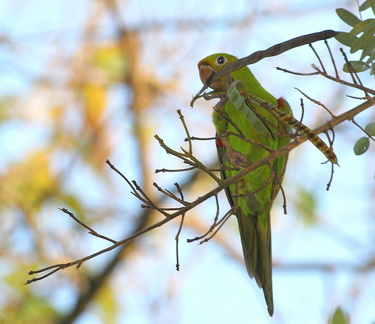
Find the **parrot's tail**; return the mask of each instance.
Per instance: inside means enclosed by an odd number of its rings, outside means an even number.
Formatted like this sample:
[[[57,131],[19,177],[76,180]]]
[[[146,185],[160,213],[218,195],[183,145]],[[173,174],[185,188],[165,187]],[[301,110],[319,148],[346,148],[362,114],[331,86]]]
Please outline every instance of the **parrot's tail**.
[[[245,215],[240,209],[237,214],[238,222],[244,257],[248,273],[250,277],[255,279],[259,287],[263,289],[264,294],[270,316],[272,316],[274,310],[272,284],[272,260],[271,237],[271,230],[269,210],[263,212],[268,213],[267,218],[266,226],[265,228],[259,224],[258,219],[261,216]]]

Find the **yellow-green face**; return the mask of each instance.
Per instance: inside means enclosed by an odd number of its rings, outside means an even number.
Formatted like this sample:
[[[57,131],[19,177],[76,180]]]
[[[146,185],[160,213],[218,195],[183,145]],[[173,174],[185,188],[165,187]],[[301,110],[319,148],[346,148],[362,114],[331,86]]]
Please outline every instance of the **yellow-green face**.
[[[214,72],[217,72],[230,63],[238,59],[234,56],[229,54],[223,53],[217,53],[219,54],[214,54],[207,57],[201,60],[198,64],[199,73],[202,83],[206,85],[207,82]],[[221,79],[217,80],[209,86],[214,90],[220,91],[225,89],[226,77],[222,77]]]

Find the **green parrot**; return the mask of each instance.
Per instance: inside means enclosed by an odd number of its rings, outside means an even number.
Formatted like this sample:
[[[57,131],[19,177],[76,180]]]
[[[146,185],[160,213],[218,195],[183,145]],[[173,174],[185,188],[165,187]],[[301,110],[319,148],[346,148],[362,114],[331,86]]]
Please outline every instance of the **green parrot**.
[[[254,122],[260,122],[266,131],[261,133],[243,112],[237,109],[227,98],[226,92],[231,82],[238,80],[242,82],[244,91],[274,105],[291,116],[291,108],[283,98],[277,99],[265,90],[254,76],[248,67],[243,67],[216,81],[208,86],[213,90],[211,97],[221,98],[220,102],[214,107],[213,118],[217,134],[216,142],[219,161],[221,165],[221,176],[223,180],[236,174],[247,166],[269,155],[270,151],[275,150],[289,143],[289,127],[281,122],[268,111],[253,102],[246,102],[246,107],[254,112],[253,118],[260,119]],[[274,313],[272,282],[272,261],[270,211],[273,202],[280,187],[287,161],[287,155],[284,155],[260,167],[247,174],[237,183],[227,187],[226,194],[230,205],[235,208],[235,213],[237,217],[245,262],[249,276],[255,279],[259,287],[263,289],[264,294],[270,316]],[[198,63],[200,78],[205,85],[213,73],[218,71],[237,59],[235,56],[223,53],[209,55]]]

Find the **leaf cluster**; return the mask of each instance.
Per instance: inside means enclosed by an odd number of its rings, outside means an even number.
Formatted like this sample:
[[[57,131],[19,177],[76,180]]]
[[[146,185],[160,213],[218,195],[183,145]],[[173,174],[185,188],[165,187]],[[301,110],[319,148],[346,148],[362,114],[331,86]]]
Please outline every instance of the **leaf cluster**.
[[[375,68],[374,64],[375,56],[375,18],[370,18],[363,21],[360,13],[370,8],[375,15],[375,0],[366,0],[359,8],[360,14],[360,18],[359,18],[348,10],[341,8],[336,9],[336,12],[340,19],[353,28],[348,32],[341,32],[335,36],[336,40],[350,48],[350,53],[355,53],[360,50],[362,50],[362,52],[359,60],[350,61],[344,65],[343,70],[346,72],[350,72],[352,68],[356,72],[363,72],[370,69],[371,76],[375,74]]]

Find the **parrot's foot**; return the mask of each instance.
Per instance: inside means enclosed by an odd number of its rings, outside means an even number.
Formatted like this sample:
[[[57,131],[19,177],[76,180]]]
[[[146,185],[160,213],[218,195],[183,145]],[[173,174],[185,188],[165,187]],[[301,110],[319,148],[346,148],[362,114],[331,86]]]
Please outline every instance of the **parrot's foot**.
[[[228,149],[224,156],[224,161],[236,168],[240,169],[244,169],[250,165],[251,163],[252,162],[241,153],[232,149],[229,150]]]
[[[205,92],[203,95],[203,98],[208,101],[209,100],[218,98],[222,98],[225,97],[225,93],[221,92],[213,91],[211,92],[207,92],[209,93]]]
[[[224,162],[236,168],[240,169],[244,169],[250,165],[251,161],[245,156],[241,153],[233,149],[228,142],[227,138],[223,137],[221,140],[223,145],[225,148],[225,153],[223,157]]]

